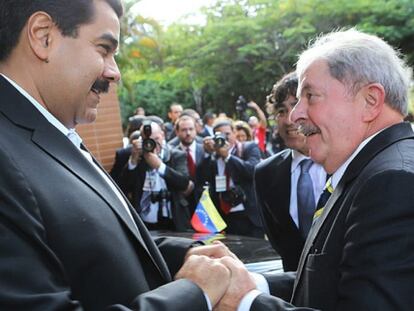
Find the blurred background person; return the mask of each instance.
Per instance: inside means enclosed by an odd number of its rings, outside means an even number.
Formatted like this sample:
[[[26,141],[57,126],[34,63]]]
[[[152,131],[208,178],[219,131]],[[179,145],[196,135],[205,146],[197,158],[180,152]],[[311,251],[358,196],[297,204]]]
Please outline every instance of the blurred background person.
[[[125,132],[126,132],[125,136],[127,136],[123,138],[123,148],[118,148],[115,152],[115,156],[114,163],[110,171],[110,175],[122,190],[123,186],[120,179],[120,176],[123,168],[128,161],[131,154],[132,144],[132,140],[138,138],[140,134],[140,129],[142,125],[145,118],[144,116],[133,116],[129,118],[129,122]],[[133,132],[135,134],[132,136]]]
[[[190,180],[190,186],[184,193],[191,214],[193,213],[200,197],[202,192],[203,186],[202,182],[200,180],[200,166],[204,158],[204,151],[203,144],[196,141],[196,122],[194,118],[188,115],[182,114],[177,120],[175,126],[176,136],[179,140],[179,144],[175,147],[186,153],[187,164]]]
[[[249,116],[248,123],[252,130],[252,135],[253,139],[258,145],[262,155],[262,159],[266,157],[266,137],[267,123],[267,119],[265,114],[259,106],[255,102],[251,101],[247,103],[247,107],[254,111],[256,115]]]
[[[213,125],[215,121],[216,117],[216,116],[214,113],[210,112],[206,112],[203,117],[202,122],[203,120],[203,129],[201,133],[200,134],[201,137],[213,136],[214,135],[213,130]]]
[[[135,115],[140,116],[145,116],[145,109],[142,107],[137,107],[135,111]]]
[[[168,115],[169,122],[164,123],[165,129],[165,136],[167,141],[169,141],[173,138],[175,137],[174,123],[181,114],[183,112],[183,108],[181,104],[176,103],[172,103],[169,108]]]
[[[252,140],[252,132],[250,127],[248,123],[244,121],[240,120],[237,120],[233,122],[233,124],[237,141],[241,142],[250,141]]]
[[[188,108],[184,110],[183,110],[180,116],[189,116],[193,118],[195,123],[196,136],[195,138],[198,143],[202,143],[203,141],[202,137],[198,134],[202,131],[202,121],[199,114],[193,109]],[[173,138],[169,141],[168,142],[169,146],[176,147],[180,144],[180,140],[177,136],[176,138],[176,133],[175,133]],[[178,119],[179,118],[177,118],[176,123]]]
[[[273,248],[282,256],[284,271],[293,271],[297,269],[300,256],[308,233],[312,223],[317,203],[326,183],[326,174],[323,167],[309,159],[309,150],[306,144],[306,139],[304,135],[298,132],[297,126],[290,121],[289,114],[297,102],[296,93],[298,82],[296,73],[292,72],[284,77],[274,85],[271,95],[274,105],[274,111],[279,127],[279,132],[284,141],[289,148],[263,161],[256,167],[254,177],[257,206],[261,211],[262,218],[266,234]]]

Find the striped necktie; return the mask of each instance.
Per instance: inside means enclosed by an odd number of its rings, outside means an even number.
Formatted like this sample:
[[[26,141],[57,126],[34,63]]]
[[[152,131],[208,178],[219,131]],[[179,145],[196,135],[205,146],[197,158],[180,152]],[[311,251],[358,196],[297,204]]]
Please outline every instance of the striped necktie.
[[[332,183],[331,178],[332,180],[331,176],[327,181],[324,189],[321,195],[318,200],[316,210],[313,217],[313,222],[321,215],[325,206],[327,202],[334,190],[331,183]]]

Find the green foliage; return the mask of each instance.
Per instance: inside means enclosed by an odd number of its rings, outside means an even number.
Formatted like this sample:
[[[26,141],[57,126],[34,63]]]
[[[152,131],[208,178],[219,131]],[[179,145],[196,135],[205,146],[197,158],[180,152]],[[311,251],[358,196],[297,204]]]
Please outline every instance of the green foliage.
[[[336,29],[354,27],[381,36],[404,53],[409,63],[414,65],[414,2],[410,0],[261,0],[217,0],[215,4],[201,10],[206,20],[205,25],[174,24],[165,29],[154,20],[127,15],[126,20],[123,24],[121,52],[118,59],[123,76],[123,82],[119,90],[124,118],[128,116],[137,106],[143,106],[147,111],[164,117],[170,103],[174,101],[180,102],[185,106],[204,111],[211,110],[219,112],[223,111],[232,114],[234,110],[234,101],[240,94],[261,104],[275,82],[284,74],[292,70],[299,54],[306,46],[311,39],[322,33],[326,33]]]

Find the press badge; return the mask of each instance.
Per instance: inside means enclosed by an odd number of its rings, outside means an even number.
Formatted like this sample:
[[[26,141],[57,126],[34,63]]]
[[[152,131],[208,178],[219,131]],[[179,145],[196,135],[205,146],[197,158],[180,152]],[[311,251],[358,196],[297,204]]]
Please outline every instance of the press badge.
[[[215,177],[216,192],[225,192],[227,190],[226,187],[226,176],[224,175],[221,176],[217,175]]]
[[[155,187],[156,183],[156,177],[154,173],[146,171],[146,177],[144,182],[143,189],[141,190],[146,191],[153,191]]]

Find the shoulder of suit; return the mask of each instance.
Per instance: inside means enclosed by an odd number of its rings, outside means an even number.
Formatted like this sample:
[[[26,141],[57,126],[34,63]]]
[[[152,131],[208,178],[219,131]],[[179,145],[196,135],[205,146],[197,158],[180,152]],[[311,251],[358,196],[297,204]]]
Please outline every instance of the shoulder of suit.
[[[270,166],[275,166],[283,162],[289,158],[290,156],[291,158],[292,150],[290,149],[284,149],[278,153],[273,155],[266,159],[262,161],[257,165],[256,169],[260,170],[261,169],[266,169]]]

